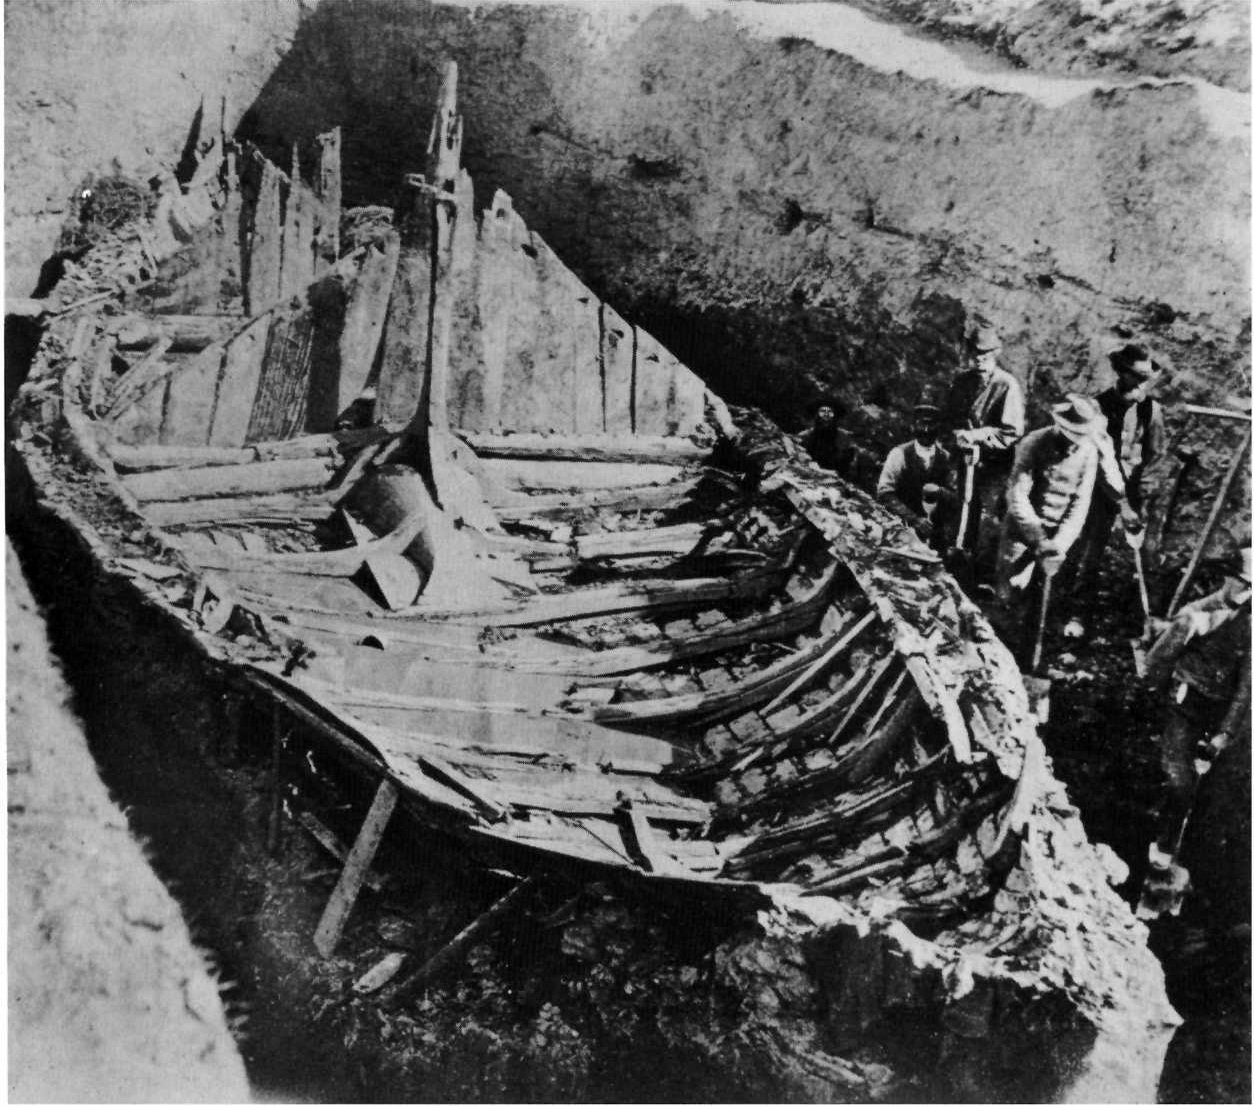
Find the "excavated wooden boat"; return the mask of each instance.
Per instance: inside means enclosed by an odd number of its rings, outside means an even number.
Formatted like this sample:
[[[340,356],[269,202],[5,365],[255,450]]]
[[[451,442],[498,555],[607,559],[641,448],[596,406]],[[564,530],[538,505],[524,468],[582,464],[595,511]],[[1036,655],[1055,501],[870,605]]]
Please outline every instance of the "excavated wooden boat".
[[[803,456],[761,417],[737,416],[656,341],[595,298],[498,195],[479,218],[458,160],[461,132],[450,71],[432,132],[428,174],[406,178],[399,208],[340,211],[339,132],[323,137],[314,185],[227,141],[204,153],[194,177],[71,266],[16,412],[17,447],[44,505],[86,539],[103,570],[120,575],[249,689],[298,722],[304,738],[376,781],[379,789],[356,853],[367,855],[391,809],[518,872],[555,866],[783,912],[828,954],[828,998],[860,1012],[929,1008],[963,1041],[1036,1034],[1055,1094],[1114,1098],[1150,1095],[1174,1019],[1142,929],[1107,883],[1108,860],[1089,844],[1035,737],[1018,671],[985,622],[906,526]],[[353,899],[349,877],[317,935],[328,949]]]

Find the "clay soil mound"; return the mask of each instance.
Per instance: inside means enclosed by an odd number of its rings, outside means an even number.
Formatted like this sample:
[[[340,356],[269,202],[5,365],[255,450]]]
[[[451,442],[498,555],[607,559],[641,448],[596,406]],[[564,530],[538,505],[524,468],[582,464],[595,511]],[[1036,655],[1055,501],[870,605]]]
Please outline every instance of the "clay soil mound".
[[[229,1034],[219,992],[192,940],[180,911],[148,865],[141,849],[97,774],[82,731],[67,705],[67,689],[50,654],[44,625],[10,545],[7,555],[8,695],[9,969],[8,1095],[11,1101],[247,1101],[250,1095],[242,1061]]]

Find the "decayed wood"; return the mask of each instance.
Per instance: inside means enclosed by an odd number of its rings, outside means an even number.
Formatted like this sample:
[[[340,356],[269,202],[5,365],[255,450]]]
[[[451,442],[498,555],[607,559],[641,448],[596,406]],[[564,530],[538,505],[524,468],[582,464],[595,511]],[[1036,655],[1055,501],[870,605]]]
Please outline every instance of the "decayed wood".
[[[603,423],[605,431],[616,434],[634,433],[636,429],[634,418],[634,400],[635,329],[628,325],[609,305],[602,303],[600,313],[601,349],[600,348],[603,397]]]
[[[574,435],[550,435],[529,433],[493,434],[468,431],[457,432],[482,457],[535,459],[553,461],[652,462],[682,464],[697,462],[708,456],[709,448],[682,437],[651,435],[630,436],[621,434],[590,433]]]
[[[342,138],[341,128],[337,126],[328,132],[318,135],[319,157],[318,196],[321,202],[320,220],[316,230],[319,242],[319,257],[333,261],[339,254],[339,228],[342,198],[341,153]]]
[[[576,464],[517,458],[506,459],[484,458],[482,463],[486,472],[504,487],[523,491],[567,489],[580,490],[641,488],[650,485],[670,484],[692,474],[680,464],[633,462],[618,463],[587,461]]]
[[[699,692],[605,705],[594,709],[591,715],[595,721],[610,724],[623,724],[662,720],[675,723],[700,717],[710,722],[754,708],[768,699],[813,662],[831,644],[822,638],[808,647],[744,678],[730,689],[708,692]]]
[[[336,468],[330,459],[314,457],[309,459],[268,461],[237,465],[226,465],[145,472],[123,477],[122,482],[128,491],[141,501],[158,500],[172,500],[271,493],[325,485]]]
[[[631,799],[625,798],[618,805],[618,817],[624,842],[630,854],[634,855],[638,864],[646,871],[658,873],[682,871],[679,865],[663,853],[647,820]]]
[[[386,955],[368,971],[356,980],[353,985],[353,991],[358,994],[367,994],[375,992],[395,978],[407,960],[407,954],[394,950]]]
[[[709,629],[668,636],[652,644],[637,646],[624,646],[596,651],[585,657],[542,661],[546,671],[561,671],[572,675],[593,676],[636,671],[735,648],[751,642],[773,640],[802,630],[815,618],[817,611],[826,601],[828,577],[813,588],[809,595],[788,605],[749,616]]]
[[[174,353],[190,353],[199,352],[209,345],[226,341],[249,321],[240,315],[151,315],[125,314],[110,318],[108,325],[109,331],[116,335],[118,348],[123,351],[145,349],[161,341],[168,342],[168,349]]]
[[[229,570],[290,572],[311,576],[346,577],[353,576],[371,559],[396,554],[407,548],[428,523],[422,516],[416,515],[405,520],[391,532],[372,541],[344,549],[288,553],[252,553],[198,548],[188,553],[200,567]],[[268,462],[269,465],[308,465],[316,462]]]
[[[241,446],[245,440],[261,377],[271,325],[271,316],[265,314],[251,322],[227,342],[218,380],[218,396],[208,434],[209,446]]]
[[[782,704],[817,677],[830,663],[834,662],[861,633],[876,620],[876,613],[872,610],[863,615],[852,627],[836,636],[811,665],[806,668],[802,673],[761,710],[765,716],[778,709]]]
[[[581,560],[599,558],[645,556],[670,554],[679,555],[691,551],[705,532],[704,523],[686,523],[670,526],[608,532],[582,536],[574,539],[576,557]]]
[[[315,947],[323,957],[330,957],[338,943],[396,804],[398,796],[397,787],[385,778],[379,785],[360,831],[350,851],[343,870],[320,921],[313,939]]]
[[[161,339],[154,344],[144,357],[114,382],[112,396],[104,413],[104,417],[111,418],[133,403],[146,383],[159,379],[158,373],[162,370],[172,371],[176,366],[164,360],[172,345],[168,339]]]
[[[557,595],[542,595],[521,599],[505,609],[491,609],[480,612],[438,607],[416,608],[408,613],[471,619],[486,625],[505,626],[525,626],[634,611],[661,611],[708,605],[726,600],[760,595],[776,584],[785,571],[780,566],[740,573],[728,577],[706,577],[678,580],[614,584],[581,589]]]
[[[838,744],[854,719],[872,696],[880,687],[886,675],[893,666],[896,659],[896,655],[891,653],[876,663],[870,677],[861,691],[828,736],[826,744],[833,745]],[[899,675],[896,686],[900,685],[901,679]]]
[[[321,845],[327,853],[342,864],[348,859],[349,851],[332,831],[309,811],[302,811],[298,816],[298,820],[311,837]],[[371,871],[366,871],[362,883],[377,893],[383,889],[383,879]]]
[[[185,501],[151,501],[144,504],[144,516],[157,527],[194,526],[205,523],[249,522],[277,524],[293,521],[323,519],[331,513],[339,493],[293,492],[250,496],[194,499]]]
[[[389,1003],[394,1003],[429,982],[435,975],[461,958],[475,942],[487,934],[511,908],[515,907],[534,885],[532,878],[520,882],[494,903],[491,907],[463,929],[446,945],[420,966],[414,973],[395,988],[389,997]]]
[[[506,493],[513,497],[506,501],[497,497],[489,500],[498,518],[525,520],[529,518],[570,517],[582,511],[598,508],[626,512],[680,505],[700,483],[701,477],[689,477],[665,485],[631,489],[613,489],[580,493]]]
[[[338,407],[341,412],[360,394],[374,365],[386,317],[400,254],[399,236],[390,231],[379,248],[371,249],[364,260],[350,297],[340,337],[340,370]]]
[[[180,468],[190,468],[245,464],[270,460],[293,460],[316,457],[333,457],[338,453],[382,441],[389,437],[388,432],[378,427],[366,430],[340,431],[273,442],[260,442],[243,447],[205,446],[174,446],[152,445],[133,446],[111,442],[108,451],[118,471],[128,473]]]
[[[249,237],[247,276],[245,287],[246,314],[256,315],[278,300],[281,294],[282,224],[280,186],[280,173],[269,161],[257,155],[261,173]]]

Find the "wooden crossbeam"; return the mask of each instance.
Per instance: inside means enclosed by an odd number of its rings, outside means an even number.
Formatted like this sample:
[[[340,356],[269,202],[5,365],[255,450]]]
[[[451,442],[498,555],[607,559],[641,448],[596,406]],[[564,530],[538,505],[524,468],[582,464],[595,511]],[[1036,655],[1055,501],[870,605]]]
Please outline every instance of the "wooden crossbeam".
[[[314,944],[322,957],[329,957],[337,945],[366,877],[398,799],[398,789],[388,780],[384,779],[378,787],[362,827],[349,853],[347,860],[322,916],[314,936]]]

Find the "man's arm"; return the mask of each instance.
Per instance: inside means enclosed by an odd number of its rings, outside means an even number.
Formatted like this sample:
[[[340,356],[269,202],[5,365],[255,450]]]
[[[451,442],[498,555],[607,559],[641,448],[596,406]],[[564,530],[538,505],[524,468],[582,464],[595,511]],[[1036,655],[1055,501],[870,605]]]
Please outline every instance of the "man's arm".
[[[1098,459],[1085,464],[1078,485],[1058,523],[1052,539],[1060,552],[1064,553],[1070,549],[1081,533],[1091,505],[1095,486],[1101,466],[1100,454],[1102,449],[1098,446]],[[1119,477],[1119,495],[1122,496],[1122,481]]]
[[[1028,438],[1021,441],[1015,449],[1014,460],[1006,491],[1007,503],[1007,516],[1012,520],[1030,546],[1037,547],[1045,538],[1044,524],[1032,505],[1030,498],[1034,482],[1034,471],[1035,447],[1039,439]]]
[[[1018,382],[1012,378],[1008,378],[1000,395],[991,407],[987,417],[989,421],[984,425],[966,432],[958,439],[968,444],[976,444],[991,450],[1008,450],[1024,435],[1026,416],[1024,398]]]
[[[906,470],[905,449],[899,446],[892,449],[885,460],[876,484],[875,497],[912,525],[917,523],[920,517],[904,503],[898,492],[900,481]]]

